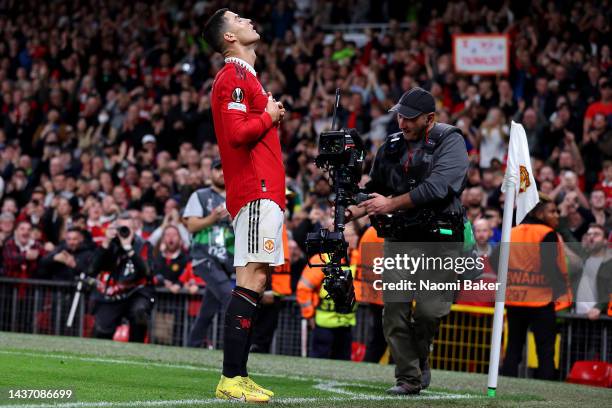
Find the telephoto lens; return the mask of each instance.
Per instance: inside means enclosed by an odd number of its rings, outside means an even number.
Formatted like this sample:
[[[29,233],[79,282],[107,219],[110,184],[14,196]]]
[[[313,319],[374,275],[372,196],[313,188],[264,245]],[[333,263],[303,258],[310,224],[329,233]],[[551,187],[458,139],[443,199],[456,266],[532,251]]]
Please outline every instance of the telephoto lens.
[[[121,238],[126,238],[130,236],[130,231],[129,227],[125,226],[120,226],[118,229],[118,233]]]

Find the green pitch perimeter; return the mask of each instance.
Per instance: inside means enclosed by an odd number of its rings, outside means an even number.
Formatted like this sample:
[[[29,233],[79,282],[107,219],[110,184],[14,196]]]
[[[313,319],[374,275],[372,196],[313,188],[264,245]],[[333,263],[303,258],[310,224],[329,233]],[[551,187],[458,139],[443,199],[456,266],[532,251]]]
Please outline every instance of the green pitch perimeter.
[[[0,332],[0,408],[20,403],[27,407],[102,408],[127,407],[194,407],[231,405],[214,399],[214,389],[218,381],[222,357],[222,352],[149,345],[129,344],[98,340],[47,336],[23,335]],[[249,364],[253,379],[276,392],[272,405],[310,408],[335,406],[358,407],[484,406],[488,407],[525,406],[585,407],[605,404],[612,396],[611,390],[560,383],[500,378],[497,398],[486,398],[486,376],[434,370],[431,388],[416,397],[389,397],[383,392],[393,381],[393,366],[276,356],[252,355]],[[8,389],[73,389],[77,401],[55,402],[32,400],[19,402],[7,399]]]

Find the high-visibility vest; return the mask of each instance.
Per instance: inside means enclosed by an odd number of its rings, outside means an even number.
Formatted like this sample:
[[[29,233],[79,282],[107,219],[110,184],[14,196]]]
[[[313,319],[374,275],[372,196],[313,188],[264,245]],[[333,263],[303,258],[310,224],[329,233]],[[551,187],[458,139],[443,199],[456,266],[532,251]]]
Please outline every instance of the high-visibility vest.
[[[357,268],[354,282],[356,301],[362,303],[367,303],[379,305],[383,306],[382,291],[373,289],[373,281],[382,279],[382,275],[374,274],[373,270],[374,258],[383,256],[383,247],[384,239],[378,237],[375,227],[370,226],[364,233],[359,242],[358,259],[356,260]]]
[[[321,267],[311,267],[307,265],[304,270],[297,286],[296,293],[296,297],[301,308],[302,316],[308,319],[314,316],[316,325],[325,328],[333,328],[354,326],[356,323],[356,313],[357,303],[351,313],[344,314],[336,312],[334,303],[332,299],[327,297],[328,293],[324,288],[322,284],[324,278],[324,274]],[[321,261],[318,254],[311,258],[311,263],[320,263]],[[356,267],[352,264],[350,268],[354,276]]]
[[[554,301],[552,287],[546,276],[541,269],[540,244],[546,235],[554,230],[550,227],[542,224],[522,224],[513,228],[511,232],[511,247],[509,260],[506,299],[506,305],[511,306],[534,307],[542,307]],[[555,301],[555,310],[560,310],[571,306],[572,297],[569,288],[567,267],[563,241],[558,235],[556,263],[562,273],[567,292]]]
[[[609,300],[607,314],[608,316],[612,317],[612,294],[609,295]]]
[[[286,225],[283,223],[283,230],[282,234],[284,257],[285,264],[274,267],[271,276],[271,282],[272,290],[276,295],[285,296],[292,294],[291,287],[291,267],[288,244],[288,237]]]

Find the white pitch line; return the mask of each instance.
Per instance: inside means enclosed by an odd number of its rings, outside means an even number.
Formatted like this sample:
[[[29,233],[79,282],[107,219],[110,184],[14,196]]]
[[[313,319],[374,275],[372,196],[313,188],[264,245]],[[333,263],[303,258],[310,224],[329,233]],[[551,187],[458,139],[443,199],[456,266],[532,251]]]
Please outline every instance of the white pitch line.
[[[376,387],[372,384],[354,382],[348,383],[344,382],[330,381],[321,378],[311,377],[302,377],[265,373],[252,373],[256,375],[310,382],[318,382],[312,388],[337,394],[345,395],[347,397],[295,398],[276,398],[272,402],[293,403],[301,403],[319,401],[373,400],[388,400],[399,399],[395,396],[382,396],[357,393],[341,388],[349,386],[356,387]],[[68,355],[0,350],[0,354],[16,355],[58,359],[66,359],[99,363],[119,364],[181,369],[210,372],[218,372],[218,369],[201,366],[137,361],[106,358],[98,358]],[[88,407],[92,408],[117,407],[146,407],[163,406],[171,403],[175,405],[187,405],[196,403],[203,404],[214,404],[228,401],[213,399],[206,399],[194,400],[157,401],[104,402],[82,402],[51,404],[25,405],[17,405],[21,408],[39,408],[52,407],[71,408]],[[478,398],[479,396],[467,394],[454,394],[450,393],[425,391],[422,395],[410,397],[414,399],[449,399]],[[0,408],[16,407],[14,405],[4,405]]]
[[[395,400],[403,398],[407,398],[421,400],[461,399],[469,398],[471,399],[480,397],[481,396],[466,394],[456,394],[433,391],[423,391],[421,394],[407,397],[382,395],[373,395],[354,392],[343,388],[349,386],[365,388],[370,386],[362,384],[345,383],[332,381],[330,382],[324,382],[317,384],[313,387],[320,390],[335,393],[346,395],[351,400]]]
[[[23,405],[2,405],[0,408],[95,408],[118,407],[146,407],[167,406],[171,404],[176,405],[209,404],[221,403],[230,401],[219,400],[210,398],[212,399],[196,399],[174,400],[144,401],[137,401],[115,402],[106,401],[94,402],[80,402],[50,403]]]
[[[193,405],[197,404],[204,405],[214,404],[231,403],[232,401],[209,398],[207,399],[191,399],[169,400],[148,400],[117,402],[106,401],[94,402],[81,402],[49,403],[22,405],[1,405],[0,408],[116,408],[121,407],[130,408],[153,407],[175,405]],[[450,399],[434,395],[427,396],[423,395],[406,397],[382,396],[375,396],[356,394],[354,396],[340,397],[302,398],[298,397],[280,398],[274,398],[269,402],[284,404],[299,404],[311,402],[335,402],[358,401],[399,400],[405,399],[414,400],[431,400]]]

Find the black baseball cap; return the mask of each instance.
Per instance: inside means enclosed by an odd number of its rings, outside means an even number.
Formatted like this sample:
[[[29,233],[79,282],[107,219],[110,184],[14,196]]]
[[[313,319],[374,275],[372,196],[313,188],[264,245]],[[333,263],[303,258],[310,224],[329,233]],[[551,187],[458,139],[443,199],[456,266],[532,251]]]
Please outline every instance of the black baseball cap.
[[[404,93],[400,99],[399,103],[394,106],[390,109],[390,112],[395,112],[409,119],[413,119],[422,114],[432,113],[436,112],[435,101],[431,93],[419,87],[415,87]]]
[[[220,158],[215,158],[214,160],[213,158],[211,165],[211,169],[217,169],[222,168],[222,163]]]

